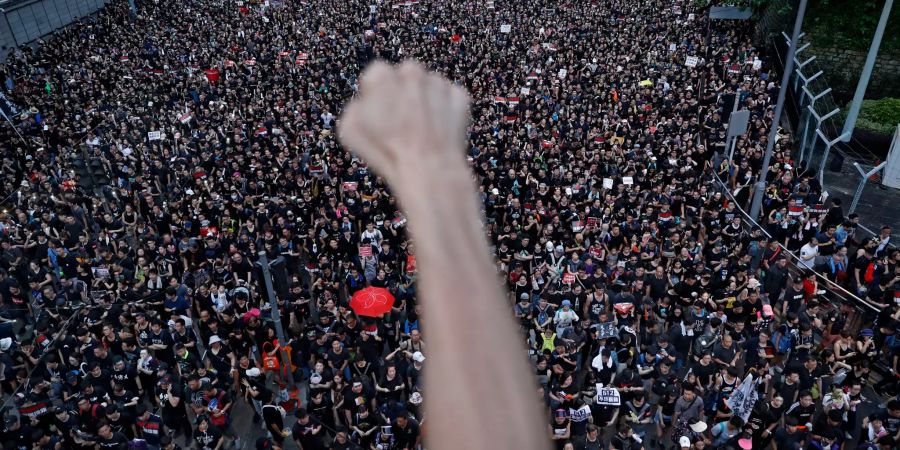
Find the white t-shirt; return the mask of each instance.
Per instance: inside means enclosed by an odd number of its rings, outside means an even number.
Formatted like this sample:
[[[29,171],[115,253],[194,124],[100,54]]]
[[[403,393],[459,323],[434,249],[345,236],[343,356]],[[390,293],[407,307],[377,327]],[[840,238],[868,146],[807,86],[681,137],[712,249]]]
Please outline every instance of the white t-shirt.
[[[801,248],[800,253],[801,264],[811,269],[814,267],[815,261],[816,256],[818,256],[818,247],[810,245],[810,243],[807,243]]]

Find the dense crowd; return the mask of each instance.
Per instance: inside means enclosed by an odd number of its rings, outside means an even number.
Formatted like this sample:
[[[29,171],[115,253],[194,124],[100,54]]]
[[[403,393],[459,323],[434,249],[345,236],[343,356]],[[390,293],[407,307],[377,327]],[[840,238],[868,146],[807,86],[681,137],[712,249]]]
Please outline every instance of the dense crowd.
[[[478,185],[491,249],[530,354],[550,436],[556,449],[894,449],[900,441],[900,402],[897,395],[900,254],[890,246],[890,228],[873,240],[856,236],[856,217],[844,217],[839,199],[824,199],[814,178],[792,166],[790,135],[777,141],[759,228],[750,227],[741,212],[760,168],[777,92],[776,73],[746,23],[710,22],[691,0],[662,5],[631,0],[509,1],[325,1],[138,0],[136,17],[122,1],[11,55],[0,67],[5,95],[24,112],[0,128],[3,168],[0,178],[0,383],[5,408],[1,444],[8,449],[183,448],[419,449],[428,428],[420,381],[431,350],[416,293],[415,243],[406,235],[406,221],[384,180],[336,141],[334,130],[344,104],[358,90],[358,74],[370,61],[414,58],[470,90],[473,114],[467,154]],[[357,316],[348,304],[352,294],[368,286],[387,288],[396,298],[392,312],[377,318]],[[727,98],[738,91],[738,106],[752,112],[749,128],[726,161]],[[97,162],[111,183],[93,190],[73,168],[77,158]],[[255,265],[260,251],[279,263],[274,270],[276,299],[269,298]],[[852,304],[835,304],[830,293],[839,284],[879,312],[851,315]],[[888,365],[875,387],[884,398],[865,398],[876,365]],[[269,311],[278,308],[286,338],[280,342]],[[254,416],[238,425],[238,413]]]

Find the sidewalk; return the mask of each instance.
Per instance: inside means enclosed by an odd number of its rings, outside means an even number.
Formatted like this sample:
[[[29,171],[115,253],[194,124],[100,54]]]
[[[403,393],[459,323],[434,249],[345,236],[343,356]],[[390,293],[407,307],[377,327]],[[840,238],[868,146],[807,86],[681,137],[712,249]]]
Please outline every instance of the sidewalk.
[[[878,182],[869,181],[866,185],[855,212],[860,216],[860,223],[876,234],[880,232],[882,226],[887,225],[893,229],[892,242],[896,246],[900,241],[900,207],[900,190],[884,186]],[[842,200],[845,215],[849,214],[849,208],[858,185],[862,177],[849,160],[843,165],[841,173],[832,172],[826,169],[824,176],[825,187],[832,198],[838,197]],[[863,166],[867,170],[872,168]]]

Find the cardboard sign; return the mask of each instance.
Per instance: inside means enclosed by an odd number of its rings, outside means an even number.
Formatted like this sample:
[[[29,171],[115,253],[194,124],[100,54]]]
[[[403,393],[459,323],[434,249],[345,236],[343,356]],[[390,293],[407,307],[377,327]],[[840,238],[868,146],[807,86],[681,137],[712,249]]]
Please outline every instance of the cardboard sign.
[[[575,281],[575,274],[570,273],[566,273],[563,275],[562,282],[565,284],[573,284]]]
[[[613,180],[610,178],[604,178],[602,182],[603,183],[602,185],[604,189],[612,189],[613,187]]]
[[[160,140],[162,139],[162,135],[161,131],[150,131],[152,132],[148,132],[148,140],[151,141]]]
[[[602,387],[598,385],[597,388],[597,395],[595,400],[595,404],[607,406],[621,406],[621,398],[619,393],[616,388],[606,387]]]
[[[511,25],[507,24],[502,24],[500,28],[501,33],[510,33],[511,31]]]
[[[623,177],[623,184],[628,185],[633,185],[634,183],[633,178],[631,177]]]
[[[685,64],[687,67],[691,67],[692,68],[697,66],[699,62],[699,58],[694,56],[688,56],[686,59]]]
[[[594,325],[594,328],[598,330],[598,339],[607,339],[618,335],[614,322],[610,321]]]
[[[370,245],[364,245],[359,247],[358,252],[359,250],[359,256],[362,257],[370,257],[373,255],[372,248]]]
[[[356,191],[358,186],[358,182],[343,182],[342,185],[342,190],[345,191]]]

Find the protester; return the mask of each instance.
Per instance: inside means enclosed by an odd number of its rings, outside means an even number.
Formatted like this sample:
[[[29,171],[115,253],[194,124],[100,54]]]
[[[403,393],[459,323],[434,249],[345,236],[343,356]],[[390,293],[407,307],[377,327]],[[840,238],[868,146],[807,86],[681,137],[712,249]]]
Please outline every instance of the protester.
[[[856,216],[845,217],[839,198],[826,200],[816,180],[793,162],[789,134],[776,141],[760,219],[742,215],[761,165],[778,88],[771,53],[756,44],[748,24],[705,20],[708,10],[685,0],[665,5],[635,1],[429,2],[136,0],[137,16],[130,17],[127,2],[116,2],[37,43],[17,49],[0,67],[4,95],[22,111],[0,126],[0,298],[0,379],[6,416],[0,438],[4,448],[113,448],[139,438],[150,448],[209,448],[253,442],[271,448],[415,448],[427,442],[428,424],[422,386],[436,350],[418,296],[417,246],[408,234],[407,218],[386,179],[335,137],[346,103],[361,89],[359,73],[373,61],[415,59],[469,90],[472,112],[465,153],[475,178],[489,244],[539,381],[550,435],[557,448],[745,448],[821,448],[858,442],[892,449],[900,442],[898,394],[900,253],[891,244],[889,226],[873,239],[861,237]],[[368,286],[384,287],[395,297],[394,309],[379,318],[357,316],[349,304],[350,296]],[[751,111],[750,127],[728,161],[725,136],[731,98],[739,90],[738,105]],[[272,269],[277,300],[269,298],[256,265],[260,250],[277,263]],[[292,380],[308,387],[301,409],[290,416]],[[877,313],[849,315],[860,301],[874,306]],[[270,317],[271,307],[279,309],[283,339]],[[861,392],[871,383],[884,398],[867,398]],[[254,422],[238,424],[238,407]],[[457,367],[492,377],[483,367]]]

